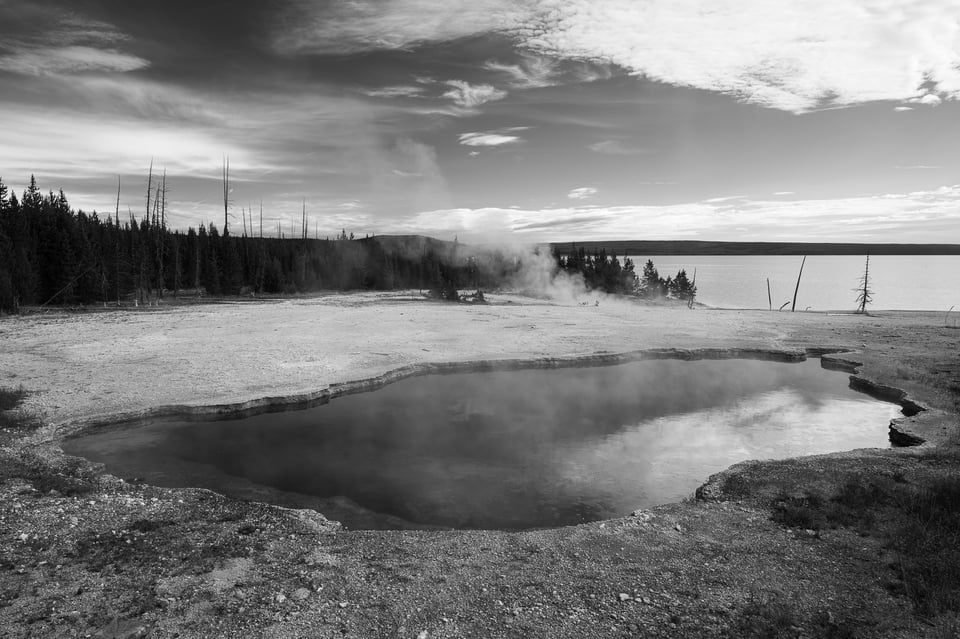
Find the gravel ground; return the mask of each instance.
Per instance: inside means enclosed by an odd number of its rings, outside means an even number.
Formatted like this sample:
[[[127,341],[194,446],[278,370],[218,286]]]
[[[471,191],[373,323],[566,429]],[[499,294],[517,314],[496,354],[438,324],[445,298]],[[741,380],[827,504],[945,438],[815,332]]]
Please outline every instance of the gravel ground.
[[[956,618],[919,619],[899,584],[886,540],[843,527],[808,531],[773,522],[765,491],[770,485],[824,483],[894,472],[917,483],[930,473],[957,473],[955,465],[933,467],[925,452],[955,442],[960,391],[960,331],[946,327],[938,313],[881,312],[865,315],[695,309],[602,301],[599,306],[562,305],[510,295],[491,295],[487,306],[448,305],[399,294],[355,294],[273,302],[247,302],[75,314],[53,313],[0,319],[0,384],[29,390],[24,408],[43,419],[44,426],[25,436],[7,432],[0,462],[0,636],[197,637],[614,637],[635,636],[946,637],[958,629]],[[232,500],[200,489],[173,490],[120,481],[59,450],[62,437],[97,424],[172,411],[219,411],[364,388],[362,380],[425,370],[443,363],[485,362],[496,366],[527,359],[554,366],[559,358],[635,356],[651,349],[676,349],[674,356],[738,354],[733,349],[804,352],[847,351],[824,359],[833,367],[857,368],[872,392],[888,396],[900,389],[924,411],[903,420],[902,431],[925,441],[925,446],[739,465],[706,485],[698,498],[637,513],[629,517],[573,527],[515,533],[491,531],[346,531],[316,513]],[[723,490],[730,475],[748,478],[736,493]]]

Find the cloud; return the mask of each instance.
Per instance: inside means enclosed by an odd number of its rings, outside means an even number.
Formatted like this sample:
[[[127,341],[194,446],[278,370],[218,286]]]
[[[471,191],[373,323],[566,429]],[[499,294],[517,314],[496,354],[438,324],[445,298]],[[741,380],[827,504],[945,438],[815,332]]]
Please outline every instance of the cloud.
[[[579,187],[571,190],[566,196],[570,199],[580,200],[587,199],[597,194],[598,189],[591,187]]]
[[[931,93],[927,93],[927,94],[907,100],[911,103],[920,104],[928,106],[938,106],[943,102],[942,98],[935,94]],[[956,97],[956,93],[955,95],[952,97]]]
[[[793,191],[780,191],[772,193],[775,196],[786,196],[793,195],[796,193]]]
[[[379,49],[398,49],[490,33],[509,35],[530,60],[561,60],[617,66],[630,73],[664,83],[726,93],[753,104],[799,113],[827,106],[844,106],[873,101],[916,101],[927,104],[960,97],[960,51],[956,48],[958,0],[808,0],[802,3],[764,0],[714,0],[708,3],[681,0],[391,0],[317,3],[301,0],[280,15],[275,44],[283,53],[316,52],[341,54]],[[527,63],[488,63],[487,69],[505,72],[517,85],[540,86],[552,81],[547,68],[555,62]]]
[[[919,164],[921,165],[898,165],[894,167],[895,169],[906,170],[933,170],[943,168],[939,166],[925,165]]]
[[[527,54],[522,56],[518,64],[503,64],[492,60],[484,63],[483,67],[488,70],[500,73],[508,77],[511,87],[519,89],[540,88],[551,86],[559,82],[559,63],[547,57]]]
[[[898,106],[893,108],[895,112],[899,112],[914,111],[913,107],[903,106]]]
[[[452,88],[441,96],[450,99],[458,106],[469,109],[479,106],[485,103],[502,99],[507,96],[507,92],[486,84],[480,84],[472,85],[465,81],[459,80],[450,80],[444,83]]]
[[[731,196],[714,197],[704,200],[705,203],[712,204],[718,204],[720,203],[746,199],[746,195],[735,195]]]
[[[135,71],[149,66],[149,62],[141,57],[120,51],[117,46],[128,41],[129,37],[117,30],[113,25],[84,17],[69,11],[61,11],[51,7],[32,7],[15,16],[8,16],[16,27],[18,19],[45,25],[41,31],[15,29],[5,34],[5,40],[0,49],[0,70],[33,76],[98,72],[111,73]],[[0,6],[0,22],[4,17],[4,12]]]
[[[712,240],[876,242],[888,241],[892,234],[906,242],[959,242],[960,235],[960,184],[928,191],[824,200],[745,200],[741,203],[703,201],[665,206],[625,206],[603,207],[586,205],[540,209],[501,208],[495,207],[449,209],[423,212],[409,218],[399,227],[408,232],[418,229],[440,235],[457,233],[465,241],[484,237],[487,229],[496,228],[530,242],[559,241],[636,237],[647,239],[695,239]]]
[[[376,89],[367,89],[360,91],[364,94],[371,97],[382,98],[415,97],[419,97],[424,93],[424,88],[420,86],[389,86]]]
[[[464,133],[459,136],[460,143],[467,146],[498,146],[517,143],[521,141],[520,137],[491,133]]]
[[[283,54],[306,53],[347,54],[382,49],[404,49],[428,42],[441,42],[504,29],[516,24],[529,12],[525,1],[517,3],[510,0],[355,0],[348,2],[315,2],[311,0],[295,0],[279,13],[274,35],[274,47]]]
[[[148,60],[111,49],[101,49],[85,46],[68,46],[52,48],[22,49],[12,54],[0,57],[0,69],[15,73],[27,75],[66,74],[89,72],[128,72],[144,68],[149,65]]]
[[[0,117],[5,123],[4,144],[0,146],[0,165],[24,174],[35,173],[50,176],[83,177],[102,175],[115,175],[119,172],[140,172],[151,155],[163,158],[172,172],[191,173],[201,171],[212,172],[219,164],[224,153],[231,155],[231,164],[238,172],[251,166],[254,159],[237,146],[229,145],[201,130],[178,123],[144,122],[126,118],[103,119],[61,110],[37,108],[27,112],[0,107]],[[56,145],[36,145],[35,140],[38,130],[58,141]]]
[[[523,142],[522,138],[512,134],[514,133],[526,130],[530,127],[510,127],[493,131],[481,132],[473,132],[463,133],[459,135],[460,144],[468,146],[478,147],[485,146],[492,147]]]
[[[635,146],[631,145],[619,140],[605,140],[587,146],[593,152],[615,155],[642,155],[652,153],[653,150],[645,147]]]
[[[960,56],[955,45],[957,0],[812,0],[802,3],[732,0],[716,0],[707,4],[661,0],[640,3],[632,0],[542,0],[536,3],[535,16],[529,23],[517,26],[516,37],[529,49],[547,55],[577,59],[610,61],[633,73],[666,83],[728,93],[751,103],[798,113],[825,105],[847,105],[878,100],[929,99],[920,96],[920,87],[928,82],[950,98],[960,97]]]

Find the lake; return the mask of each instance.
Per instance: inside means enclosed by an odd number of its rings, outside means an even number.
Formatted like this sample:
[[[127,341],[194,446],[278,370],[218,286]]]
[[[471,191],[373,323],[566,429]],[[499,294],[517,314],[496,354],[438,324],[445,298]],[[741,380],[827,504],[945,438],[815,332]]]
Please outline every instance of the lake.
[[[709,476],[741,460],[779,458],[867,447],[887,447],[889,420],[900,415],[900,406],[875,400],[848,388],[848,374],[820,369],[819,360],[795,363],[736,360],[675,361],[658,359],[611,366],[426,375],[404,379],[371,392],[341,397],[316,407],[217,421],[151,421],[92,433],[64,442],[66,452],[106,464],[107,470],[123,478],[141,478],[154,485],[209,488],[233,496],[317,510],[351,528],[407,528],[421,526],[512,529],[565,525],[625,515],[635,509],[676,501],[692,493]]]
[[[773,309],[792,300],[802,256],[636,256],[632,256],[639,276],[647,259],[652,259],[662,277],[675,276],[679,268],[685,268],[691,279],[696,268],[697,300],[709,306],[724,308],[745,308],[768,309],[766,278],[770,278]],[[960,283],[955,275],[960,272],[960,256],[923,256],[883,255],[870,257],[870,287],[873,291],[873,302],[867,310],[932,310],[946,312],[952,305],[960,310]],[[865,260],[864,256],[809,256],[806,260],[796,302],[796,310],[813,310],[852,311],[856,309],[857,287],[863,274]]]

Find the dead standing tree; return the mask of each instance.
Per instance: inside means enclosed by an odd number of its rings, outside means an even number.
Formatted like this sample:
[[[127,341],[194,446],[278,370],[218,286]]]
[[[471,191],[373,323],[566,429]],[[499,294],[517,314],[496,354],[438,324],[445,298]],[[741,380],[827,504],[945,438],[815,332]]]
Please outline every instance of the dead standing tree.
[[[804,255],[803,258],[798,276],[796,285],[792,301],[791,312],[795,312],[796,300],[797,296],[802,275],[804,264],[805,266],[806,255]]]
[[[872,291],[869,286],[870,282],[869,277],[869,256],[867,254],[864,272],[860,279],[860,285],[854,290],[858,292],[857,301],[858,307],[856,312],[859,314],[866,314],[866,305],[872,302]]]
[[[229,157],[224,155],[223,170],[223,194],[224,216],[224,228],[223,235],[228,236],[229,198]]]

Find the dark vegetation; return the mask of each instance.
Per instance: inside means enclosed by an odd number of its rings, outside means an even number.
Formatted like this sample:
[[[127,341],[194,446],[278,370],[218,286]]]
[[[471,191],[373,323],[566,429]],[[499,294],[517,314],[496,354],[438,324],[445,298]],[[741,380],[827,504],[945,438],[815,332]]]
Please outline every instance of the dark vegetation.
[[[4,388],[0,388],[0,428],[5,429],[19,429],[23,427],[27,421],[16,410],[19,405],[27,394],[23,386],[16,389]]]
[[[165,295],[177,296],[183,293],[215,295],[290,294],[327,290],[418,288],[437,291],[437,297],[452,298],[456,289],[493,287],[504,283],[524,264],[503,252],[473,250],[457,243],[416,236],[369,237],[355,240],[344,232],[336,239],[272,238],[247,235],[234,236],[225,224],[222,231],[212,224],[184,231],[167,228],[161,191],[153,201],[153,209],[139,219],[130,213],[122,222],[118,213],[105,218],[71,209],[63,192],[42,195],[33,178],[19,201],[0,181],[0,310],[15,311],[21,306],[97,304],[152,303]]]
[[[696,283],[689,279],[684,269],[679,270],[675,277],[661,277],[652,260],[647,260],[642,272],[638,277],[633,261],[626,256],[622,265],[616,255],[608,255],[605,249],[600,249],[590,255],[582,245],[578,249],[574,244],[567,253],[560,253],[554,244],[553,252],[556,261],[562,271],[572,275],[580,275],[588,289],[596,289],[615,294],[636,295],[648,299],[665,298],[669,297],[685,301],[692,305],[696,295]]]
[[[432,298],[461,302],[460,289],[477,290],[469,301],[482,302],[482,290],[506,285],[527,266],[525,259],[540,264],[540,255],[479,248],[417,236],[374,236],[357,239],[343,231],[336,239],[299,238],[265,237],[253,233],[252,217],[240,236],[232,234],[226,220],[221,230],[212,223],[183,231],[167,227],[165,179],[148,195],[146,209],[139,219],[129,211],[122,221],[118,209],[106,217],[72,210],[63,192],[42,194],[33,177],[19,200],[0,180],[0,311],[15,312],[22,306],[155,304],[165,296],[196,295],[224,296],[309,293],[324,290],[384,290],[414,288],[429,291]],[[629,258],[623,263],[603,250],[588,256],[582,248],[567,255],[554,254],[557,267],[569,273],[580,273],[588,289],[654,298],[670,296],[692,302],[696,289],[683,270],[674,278],[661,279],[650,261],[639,279]]]
[[[817,531],[841,526],[853,529],[862,535],[880,536],[898,557],[890,567],[896,576],[887,587],[910,598],[918,614],[925,617],[960,613],[960,486],[960,477],[953,473],[935,475],[925,481],[911,481],[902,475],[868,477],[859,475],[848,479],[832,495],[809,490],[801,494],[781,493],[773,503],[773,519],[788,527]],[[933,466],[958,463],[960,456],[956,451],[930,451],[924,458],[924,463]]]
[[[53,468],[47,459],[28,449],[20,450],[15,453],[0,448],[0,483],[11,478],[20,478],[25,480],[39,493],[47,494],[51,491],[68,496],[85,494],[93,490],[97,470],[87,461],[74,457],[66,458],[59,467]],[[23,388],[12,389],[0,387],[0,447],[20,438],[40,425],[37,418],[19,409],[20,404],[27,394]]]

